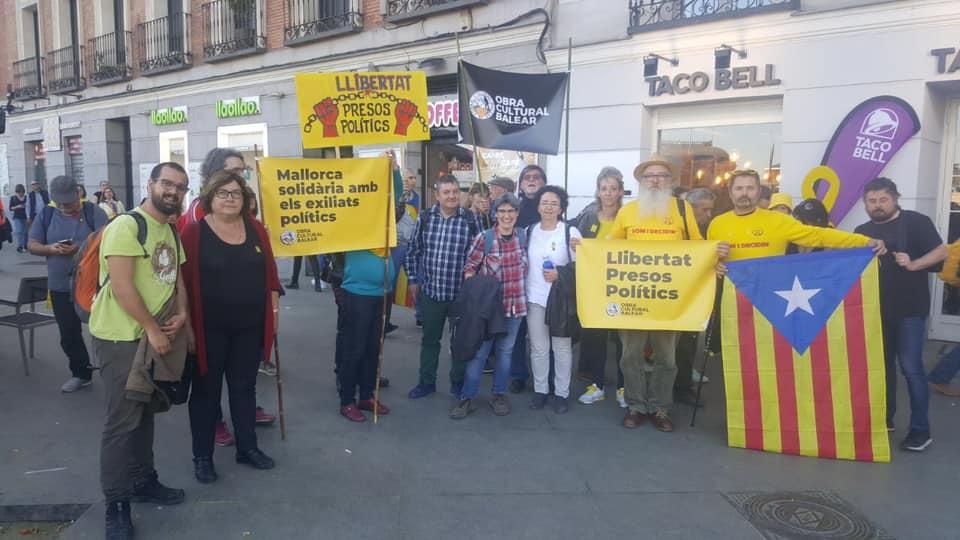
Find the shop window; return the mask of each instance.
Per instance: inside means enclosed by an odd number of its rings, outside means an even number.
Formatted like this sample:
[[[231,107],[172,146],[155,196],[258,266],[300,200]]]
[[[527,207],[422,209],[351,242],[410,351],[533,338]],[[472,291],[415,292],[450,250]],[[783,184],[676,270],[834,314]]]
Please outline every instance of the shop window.
[[[774,190],[778,189],[781,178],[780,161],[782,141],[782,126],[779,122],[664,129],[659,131],[658,152],[672,164],[677,175],[676,186],[688,189],[707,186],[718,194],[718,210],[722,211],[732,207],[726,190],[732,172],[737,169],[755,169],[760,175],[762,180]]]
[[[947,149],[946,170],[946,180],[949,185],[949,198],[945,202],[949,205],[947,229],[945,237],[946,241],[950,243],[960,240],[960,102],[956,102],[952,108],[952,132],[947,140],[952,142],[951,147]],[[944,283],[943,290],[943,299],[941,313],[947,315],[960,315],[960,289]]]

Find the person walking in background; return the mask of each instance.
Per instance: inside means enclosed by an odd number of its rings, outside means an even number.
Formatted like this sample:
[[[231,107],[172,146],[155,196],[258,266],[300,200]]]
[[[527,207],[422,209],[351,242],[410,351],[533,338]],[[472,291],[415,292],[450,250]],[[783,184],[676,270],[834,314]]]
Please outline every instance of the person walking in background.
[[[83,337],[81,320],[75,310],[70,283],[70,276],[75,267],[74,255],[90,234],[106,225],[108,220],[104,212],[91,203],[81,201],[76,182],[68,176],[59,176],[50,181],[51,194],[55,207],[44,207],[31,228],[28,247],[31,254],[46,257],[49,295],[60,334],[60,345],[69,360],[69,365],[72,376],[61,387],[62,392],[71,393],[91,385],[92,373],[88,351]]]
[[[581,234],[577,228],[569,225],[562,220],[568,204],[568,196],[562,188],[555,186],[543,186],[534,198],[539,211],[540,221],[530,227],[527,234],[529,245],[527,252],[531,270],[527,273],[526,284],[527,310],[527,326],[530,338],[531,360],[535,393],[530,404],[531,409],[542,409],[546,404],[549,392],[550,356],[551,348],[554,354],[554,391],[553,408],[556,414],[567,413],[572,359],[572,337],[552,337],[550,326],[546,323],[547,303],[552,285],[558,278],[558,268],[575,262],[575,248],[580,243]]]
[[[492,276],[499,282],[506,332],[493,338],[484,340],[474,357],[467,363],[463,388],[458,398],[459,402],[449,414],[452,419],[462,419],[472,411],[472,402],[478,394],[484,366],[492,351],[496,358],[490,407],[497,416],[509,415],[510,407],[505,396],[509,375],[511,357],[517,332],[521,321],[527,312],[525,288],[525,280],[528,269],[528,262],[525,250],[525,231],[514,229],[519,210],[519,200],[512,194],[506,193],[494,202],[494,209],[497,215],[496,228],[483,231],[475,238],[464,268],[464,279],[469,279],[475,275]]]
[[[27,221],[27,198],[25,192],[25,188],[23,184],[17,184],[15,187],[15,193],[10,199],[8,208],[12,215],[11,225],[13,229],[15,242],[17,246],[17,252],[20,253],[27,251],[27,238],[28,234]]]
[[[272,469],[275,462],[259,449],[255,432],[256,378],[261,360],[270,354],[278,326],[280,285],[267,231],[250,213],[250,193],[242,176],[225,170],[214,173],[205,186],[199,200],[205,216],[201,221],[187,225],[183,232],[183,243],[187,258],[184,281],[190,298],[191,321],[197,343],[197,361],[189,407],[193,446],[195,477],[202,483],[210,483],[218,479],[213,460],[214,441],[224,375],[227,381],[229,401],[237,448],[236,461],[260,469]]]
[[[577,230],[587,239],[605,239],[611,231],[616,216],[623,204],[624,188],[622,173],[614,167],[603,167],[597,177],[595,199],[574,220]],[[590,382],[585,391],[578,399],[579,403],[590,404],[605,400],[605,386],[608,346],[612,340],[616,348],[616,361],[619,365],[622,348],[617,332],[605,329],[590,329],[584,328],[581,333],[579,373]],[[623,395],[623,375],[618,365],[616,398],[622,407],[626,407]]]
[[[50,201],[49,194],[46,190],[42,189],[40,182],[34,179],[31,183],[31,191],[27,196],[27,205],[26,210],[27,214],[28,228],[32,226],[33,221],[42,210]]]
[[[110,185],[102,187],[99,198],[99,206],[106,214],[108,219],[112,220],[118,215],[124,213],[126,210],[124,205],[121,201],[117,200],[115,193]]]
[[[466,207],[472,214],[476,222],[477,230],[482,231],[489,229],[493,226],[493,220],[491,216],[490,205],[490,190],[485,184],[477,182],[471,185],[467,195],[467,202]]]
[[[412,205],[418,212],[421,207],[421,197],[417,190],[418,178],[415,172],[409,169],[404,169],[403,174],[403,190],[400,197],[402,203]]]

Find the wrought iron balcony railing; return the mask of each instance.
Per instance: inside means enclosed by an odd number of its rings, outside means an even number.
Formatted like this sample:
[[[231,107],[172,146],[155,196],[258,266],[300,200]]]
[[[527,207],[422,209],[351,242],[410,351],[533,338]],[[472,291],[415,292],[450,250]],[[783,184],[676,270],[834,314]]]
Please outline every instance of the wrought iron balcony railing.
[[[630,0],[629,7],[630,21],[628,30],[631,34],[663,28],[711,21],[719,19],[751,15],[757,13],[784,10],[799,9],[799,0]]]
[[[54,94],[61,94],[79,91],[86,86],[86,82],[82,75],[81,62],[83,51],[83,46],[69,46],[48,53],[46,60],[47,75],[46,80],[49,93]]]
[[[129,80],[132,76],[132,32],[127,31],[123,32],[111,32],[88,40],[87,48],[86,73],[91,85],[96,86]]]
[[[20,60],[13,63],[12,68],[13,73],[12,96],[13,99],[22,101],[40,98],[46,96],[46,90],[42,76],[43,70],[44,58],[38,56]]]
[[[384,19],[388,22],[400,22],[424,17],[446,11],[456,10],[470,7],[486,5],[489,0],[387,0],[387,12]]]
[[[286,20],[284,32],[284,43],[288,46],[293,46],[343,34],[362,31],[363,23],[361,0],[328,0],[324,1],[308,0],[285,0]]]
[[[202,5],[204,37],[204,56],[207,62],[214,62],[240,56],[266,51],[263,0],[215,0]]]
[[[189,68],[192,62],[192,56],[190,50],[190,25],[191,17],[189,13],[179,13],[172,16],[162,17],[139,24],[137,31],[139,68],[144,75],[150,75]]]

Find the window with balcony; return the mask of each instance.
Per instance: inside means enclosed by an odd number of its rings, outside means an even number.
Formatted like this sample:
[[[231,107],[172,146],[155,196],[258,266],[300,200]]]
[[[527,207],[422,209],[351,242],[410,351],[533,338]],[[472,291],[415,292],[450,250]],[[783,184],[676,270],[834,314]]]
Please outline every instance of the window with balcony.
[[[443,12],[478,6],[487,5],[489,0],[387,0],[387,12],[384,19],[388,22],[396,23],[425,17]]]
[[[630,22],[628,30],[632,34],[662,28],[705,22],[726,18],[736,17],[781,10],[799,9],[799,0],[630,0],[629,7]]]
[[[89,40],[87,46],[86,71],[90,84],[96,86],[128,80],[132,77],[132,51],[131,47],[132,33],[127,31],[106,33]]]
[[[87,85],[81,74],[81,60],[84,47],[71,45],[48,53],[46,60],[47,75],[46,79],[48,89],[51,94],[62,94],[79,91]]]
[[[43,84],[42,75],[44,58],[36,56],[20,60],[13,63],[13,69],[12,98],[16,100],[26,100],[40,98],[46,96],[46,89]]]
[[[192,63],[192,56],[190,50],[190,14],[183,12],[173,12],[172,14],[141,23],[137,26],[138,54],[140,71],[145,75],[152,75],[189,68]]]
[[[286,18],[284,41],[285,45],[293,46],[347,33],[360,32],[363,26],[361,0],[286,0],[285,4]]]
[[[266,51],[266,39],[264,29],[264,21],[263,0],[215,0],[202,5],[204,37],[204,56],[207,62],[213,62],[245,55]]]

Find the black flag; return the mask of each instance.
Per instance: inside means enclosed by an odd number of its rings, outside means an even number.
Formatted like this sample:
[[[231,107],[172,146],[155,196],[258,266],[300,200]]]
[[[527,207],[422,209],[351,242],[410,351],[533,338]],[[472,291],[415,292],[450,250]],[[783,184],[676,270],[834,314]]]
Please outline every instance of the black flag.
[[[529,74],[498,71],[460,62],[459,67],[459,81],[460,133],[464,143],[472,143],[483,147],[535,152],[556,155],[558,151],[564,103],[568,74]]]

